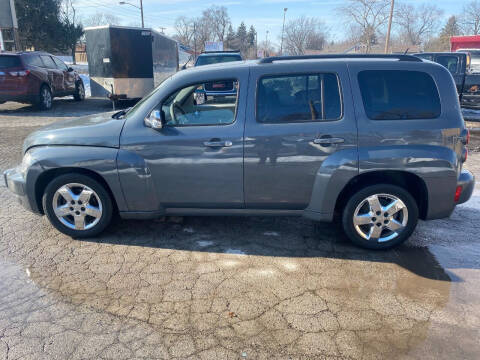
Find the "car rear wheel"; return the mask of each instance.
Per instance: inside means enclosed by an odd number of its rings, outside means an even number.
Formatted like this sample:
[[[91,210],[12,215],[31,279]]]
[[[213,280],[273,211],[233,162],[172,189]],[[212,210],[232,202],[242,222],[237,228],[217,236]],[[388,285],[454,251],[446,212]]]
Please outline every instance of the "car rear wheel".
[[[400,244],[407,240],[413,232],[417,224],[418,218],[418,207],[414,199],[409,192],[402,188],[397,186],[386,184],[380,184],[367,187],[362,189],[352,196],[346,205],[343,211],[342,222],[343,228],[346,234],[355,245],[370,249],[386,249],[391,248]]]
[[[38,106],[43,110],[47,110],[51,109],[52,105],[52,94],[50,89],[47,85],[43,85],[40,90],[38,102]]]
[[[103,186],[95,180],[87,176],[80,174],[66,174],[58,177],[51,181],[45,190],[42,201],[44,211],[49,220],[56,229],[65,234],[74,238],[82,238],[93,237],[99,234],[108,226],[112,219],[113,207],[112,200],[109,194]]]
[[[83,101],[85,98],[85,89],[83,83],[84,82],[79,81],[76,85],[76,89],[74,95],[75,102],[76,101]]]

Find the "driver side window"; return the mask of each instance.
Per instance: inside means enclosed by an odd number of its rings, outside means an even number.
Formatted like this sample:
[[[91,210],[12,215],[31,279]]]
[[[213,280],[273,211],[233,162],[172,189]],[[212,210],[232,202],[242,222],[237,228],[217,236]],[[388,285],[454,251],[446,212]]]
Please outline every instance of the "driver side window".
[[[184,126],[194,126],[225,125],[232,124],[235,120],[237,111],[238,89],[238,80],[221,80],[199,84],[195,84],[179,89],[167,97],[163,102],[161,106],[161,110],[163,114],[165,125],[177,127]]]

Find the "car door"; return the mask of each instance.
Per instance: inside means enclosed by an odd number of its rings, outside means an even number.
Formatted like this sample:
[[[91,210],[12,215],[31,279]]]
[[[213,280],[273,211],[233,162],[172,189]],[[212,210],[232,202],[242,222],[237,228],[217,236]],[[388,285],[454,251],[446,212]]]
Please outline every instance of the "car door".
[[[164,127],[159,130],[146,127],[143,122],[138,124],[128,121],[122,134],[120,151],[118,159],[121,179],[123,188],[135,187],[139,190],[134,193],[126,191],[126,196],[130,211],[142,211],[159,210],[150,208],[138,193],[151,185],[148,202],[159,203],[162,208],[179,208],[240,209],[244,207],[243,184],[243,140],[248,68],[224,72],[215,79],[200,72],[193,73],[197,79],[192,85],[192,79],[177,81],[181,76],[169,81],[170,85],[165,85],[165,94],[151,112],[162,111],[164,115]],[[206,103],[197,104],[196,99],[197,90],[205,84],[214,81],[235,81],[241,90],[233,96],[220,98],[210,97]],[[133,158],[141,158],[147,175],[140,178],[135,175],[132,179],[131,170],[122,168],[126,163],[129,168]],[[139,185],[144,180],[146,185]]]
[[[75,81],[75,75],[74,71],[69,71],[69,67],[62,61],[56,57],[52,57],[57,67],[57,69],[63,73],[63,83],[64,81],[63,87],[65,92],[69,94],[73,94],[74,93],[76,88]]]
[[[48,72],[48,76],[53,93],[56,96],[65,94],[64,81],[64,77],[63,72],[58,69],[57,66],[51,56],[47,55],[40,55],[45,68]]]
[[[316,179],[324,175],[328,176],[334,170],[329,166],[342,166],[345,159],[356,161],[357,139],[357,131],[355,118],[351,103],[351,94],[347,66],[339,62],[308,61],[299,66],[292,66],[291,62],[278,61],[274,64],[252,67],[249,91],[249,98],[245,134],[245,200],[247,208],[286,210],[302,210],[308,207]]]

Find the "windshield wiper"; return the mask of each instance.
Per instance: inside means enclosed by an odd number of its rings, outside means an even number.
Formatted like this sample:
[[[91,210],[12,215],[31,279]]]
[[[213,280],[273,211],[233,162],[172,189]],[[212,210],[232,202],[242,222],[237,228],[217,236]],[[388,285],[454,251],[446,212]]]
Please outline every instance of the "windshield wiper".
[[[112,115],[112,118],[116,119],[120,119],[124,117],[131,108],[127,108],[123,110],[117,112]]]

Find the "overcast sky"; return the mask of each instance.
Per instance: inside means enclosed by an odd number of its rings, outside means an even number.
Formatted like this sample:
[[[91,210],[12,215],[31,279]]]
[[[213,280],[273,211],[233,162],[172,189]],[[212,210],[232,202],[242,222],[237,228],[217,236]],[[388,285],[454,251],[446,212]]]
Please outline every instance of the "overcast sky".
[[[183,15],[189,17],[195,17],[201,15],[202,10],[212,5],[226,6],[235,29],[243,20],[249,26],[253,24],[258,32],[258,42],[265,40],[266,31],[269,31],[269,41],[278,42],[282,27],[283,15],[283,8],[288,7],[286,21],[305,15],[317,17],[323,20],[328,27],[331,40],[340,40],[345,36],[344,27],[336,9],[346,2],[341,0],[290,0],[286,1],[280,0],[246,0],[242,1],[236,0],[212,1],[190,0],[143,0],[146,26],[154,28],[165,27],[167,35],[173,35],[173,24],[176,17]],[[98,11],[114,14],[120,18],[124,25],[132,25],[136,21],[140,22],[140,11],[130,5],[119,5],[119,0],[75,0],[81,16],[85,17]],[[452,14],[460,13],[463,7],[470,0],[402,0],[405,2],[414,4],[423,3],[433,3],[444,10],[445,19]],[[132,4],[139,5],[140,0],[130,0]]]

